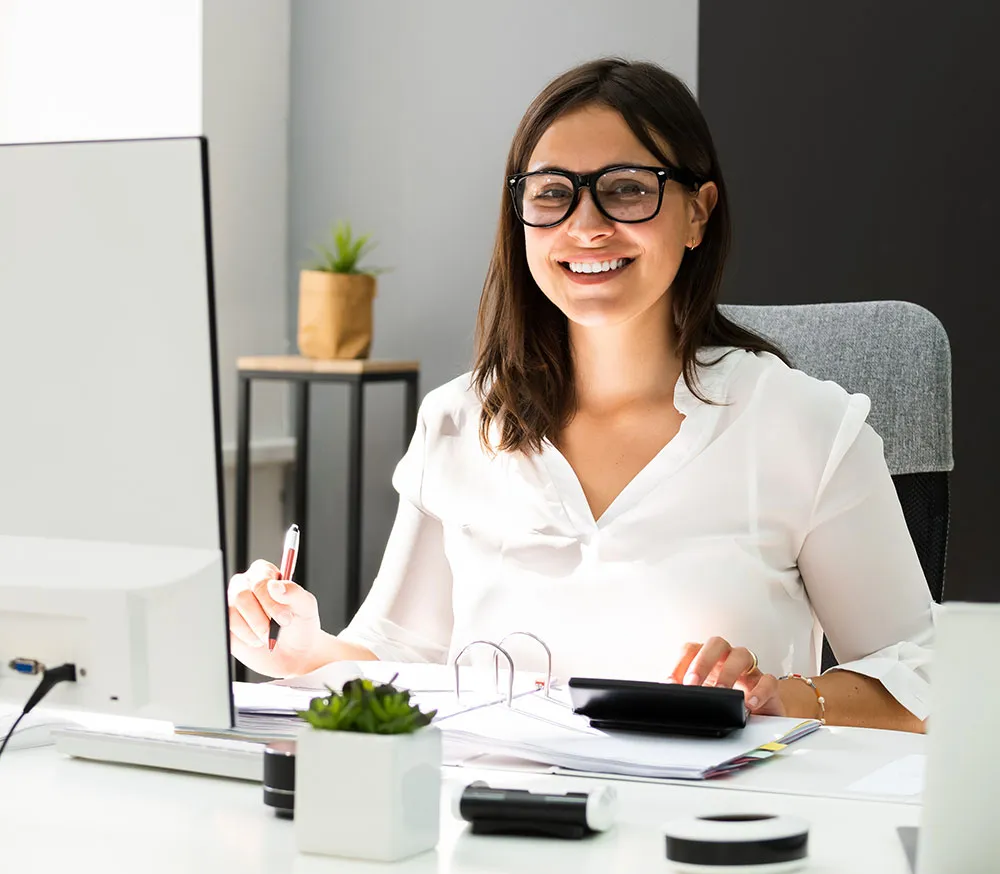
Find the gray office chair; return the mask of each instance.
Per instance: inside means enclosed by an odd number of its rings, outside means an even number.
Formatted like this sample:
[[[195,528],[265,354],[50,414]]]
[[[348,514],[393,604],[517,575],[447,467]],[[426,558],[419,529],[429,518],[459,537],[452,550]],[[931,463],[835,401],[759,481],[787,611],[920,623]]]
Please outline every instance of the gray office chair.
[[[723,315],[777,344],[797,368],[817,378],[833,380],[849,391],[865,393],[872,400],[868,422],[883,439],[886,460],[933,599],[943,601],[949,518],[949,472],[953,469],[950,343],[943,326],[933,314],[918,305],[900,301],[861,302],[779,306],[720,306]],[[824,669],[832,663],[832,653],[825,646]]]

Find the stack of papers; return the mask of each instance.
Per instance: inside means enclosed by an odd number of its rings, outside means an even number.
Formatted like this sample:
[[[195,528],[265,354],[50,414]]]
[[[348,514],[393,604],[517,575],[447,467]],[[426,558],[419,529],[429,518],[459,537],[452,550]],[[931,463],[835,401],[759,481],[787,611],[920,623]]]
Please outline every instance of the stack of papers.
[[[512,709],[498,704],[449,716],[439,722],[444,735],[446,761],[467,760],[470,754],[505,755],[572,771],[664,779],[704,779],[717,776],[769,757],[820,727],[819,721],[751,716],[746,727],[723,738],[668,736],[625,731],[607,732],[591,728],[587,718],[572,712],[565,693],[555,692],[550,700],[541,693],[517,699]]]
[[[312,697],[320,693],[316,691],[307,691],[262,683],[258,684],[233,682],[235,714],[235,730],[226,734],[236,737],[256,738],[269,740],[295,737],[303,723],[295,712],[307,708]]]
[[[354,662],[343,661],[330,664],[309,674],[268,683],[233,683],[236,714],[236,731],[228,733],[233,736],[267,738],[293,738],[301,728],[302,721],[296,713],[308,709],[313,697],[328,695],[328,689],[339,691],[347,680],[358,678],[370,679],[377,683],[393,681],[396,687],[411,690],[413,702],[428,712],[434,709],[437,718],[501,702],[506,699],[507,683],[504,673],[500,678],[498,691],[491,676],[487,683],[482,668],[460,667],[461,695],[456,699],[454,667],[435,664],[407,664],[376,661]],[[533,674],[514,674],[514,696],[518,697],[536,692],[538,678]]]
[[[549,697],[537,687],[535,675],[515,675],[513,706],[507,706],[505,681],[501,675],[501,691],[468,668],[462,667],[462,695],[454,697],[454,669],[443,665],[393,665],[382,661],[332,664],[313,675],[266,684],[233,684],[240,731],[269,733],[275,737],[295,737],[303,723],[294,712],[307,709],[311,698],[326,693],[326,685],[338,690],[348,678],[362,676],[385,682],[398,672],[395,684],[413,691],[413,701],[426,710],[438,710],[434,723],[442,730],[445,764],[459,764],[476,755],[500,755],[578,772],[660,779],[709,779],[769,757],[822,726],[817,720],[751,716],[746,727],[723,738],[701,738],[591,729],[588,718],[573,712],[566,689],[555,687]]]

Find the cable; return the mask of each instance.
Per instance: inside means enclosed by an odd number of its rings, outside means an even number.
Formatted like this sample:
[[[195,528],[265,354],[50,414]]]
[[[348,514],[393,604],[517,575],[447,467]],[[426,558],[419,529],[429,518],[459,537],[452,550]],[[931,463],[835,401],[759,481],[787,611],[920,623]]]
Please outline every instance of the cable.
[[[76,665],[71,663],[66,663],[55,668],[45,670],[41,680],[35,690],[29,698],[21,713],[14,722],[0,746],[0,756],[1,756],[14,732],[20,722],[48,693],[58,683],[66,681],[76,682]]]
[[[0,746],[0,756],[6,747],[9,740],[13,735],[18,725],[27,713],[22,711],[22,713],[17,717],[5,738]]]

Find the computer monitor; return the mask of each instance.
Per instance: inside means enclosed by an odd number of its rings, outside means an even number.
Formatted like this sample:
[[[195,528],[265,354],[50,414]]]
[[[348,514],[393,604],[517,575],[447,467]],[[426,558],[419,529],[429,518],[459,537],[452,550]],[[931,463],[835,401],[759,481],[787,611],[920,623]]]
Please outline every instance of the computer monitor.
[[[18,658],[53,666],[70,661],[77,666],[77,682],[56,685],[42,706],[169,721],[181,725],[227,728],[233,723],[228,631],[219,398],[206,141],[196,138],[0,145],[0,407],[4,412],[0,435],[0,702],[6,710],[24,704],[39,681]]]

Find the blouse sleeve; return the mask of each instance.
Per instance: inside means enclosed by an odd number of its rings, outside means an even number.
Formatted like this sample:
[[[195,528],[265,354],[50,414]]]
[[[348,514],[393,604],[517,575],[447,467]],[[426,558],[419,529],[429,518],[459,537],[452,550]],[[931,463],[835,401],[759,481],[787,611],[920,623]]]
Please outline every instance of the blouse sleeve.
[[[870,403],[864,395],[852,395],[819,486],[811,524],[800,551],[799,568],[810,599],[839,664],[832,670],[847,670],[877,679],[899,703],[920,719],[928,718],[929,667],[934,626],[934,606],[884,458],[882,440],[865,421]]]
[[[439,520],[425,511],[420,500],[427,440],[425,409],[422,404],[415,433],[407,452],[397,466],[392,483],[399,494],[399,505],[379,571],[368,595],[356,614],[338,638],[367,648],[381,660],[387,661],[444,663],[447,659],[452,629],[452,574],[445,552],[443,526]]]

